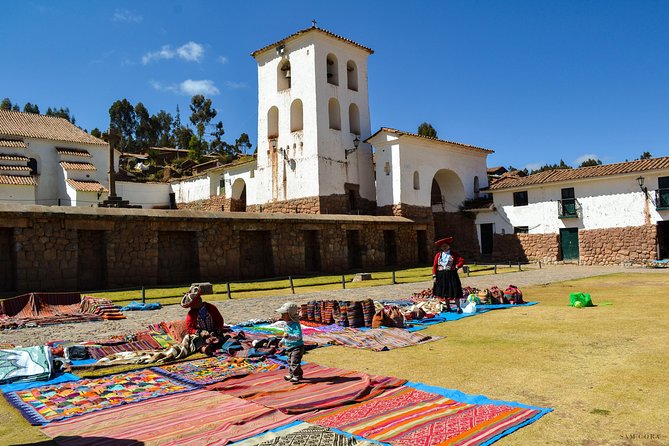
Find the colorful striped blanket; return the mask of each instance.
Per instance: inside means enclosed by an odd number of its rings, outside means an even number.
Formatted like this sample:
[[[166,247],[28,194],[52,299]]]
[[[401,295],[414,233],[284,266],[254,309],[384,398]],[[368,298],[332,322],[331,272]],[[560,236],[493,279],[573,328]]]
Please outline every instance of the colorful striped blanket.
[[[81,298],[79,293],[31,293],[0,300],[0,329],[11,328],[19,328],[30,324],[41,325],[92,321],[101,319],[98,315],[82,313],[80,309]]]
[[[373,446],[379,444],[362,440],[358,440],[350,436],[346,436],[323,427],[307,423],[297,423],[286,428],[256,436],[235,444],[234,446],[343,446]]]
[[[375,351],[385,351],[393,349],[416,345],[426,342],[442,339],[442,337],[425,335],[415,332],[412,333],[400,328],[382,328],[365,330],[361,330],[353,328],[346,328],[340,331],[325,333],[312,333],[304,335],[305,341],[314,342],[321,345],[326,344],[334,344],[348,347],[368,349]]]
[[[290,414],[310,412],[319,409],[325,409],[367,400],[377,396],[387,389],[399,387],[407,382],[403,379],[371,375],[359,372],[321,366],[310,363],[303,365],[304,378],[298,385],[283,380],[284,370],[271,371],[264,373],[250,375],[222,383],[208,386],[207,389],[214,390],[249,400],[266,406],[275,408]]]
[[[295,421],[296,417],[283,414],[279,411],[223,394],[201,390],[189,392],[148,400],[134,404],[122,406],[59,422],[55,422],[43,427],[42,432],[54,439],[61,446],[88,446],[92,444],[119,445],[143,444],[148,445],[179,446],[224,445],[231,442],[244,439]],[[92,443],[104,439],[104,443]]]
[[[91,357],[95,359],[100,359],[120,352],[137,351],[146,351],[161,350],[165,348],[151,337],[147,337],[139,341],[126,342],[121,344],[104,346],[88,347],[88,351]]]
[[[340,429],[352,434],[379,441],[388,442],[395,446],[429,446],[446,444],[453,445],[471,445],[480,444],[511,428],[523,423],[539,414],[539,410],[506,405],[462,403],[439,395],[404,386],[399,388],[389,390],[376,398],[357,404],[320,411],[314,415],[302,417],[305,421],[327,427]]]

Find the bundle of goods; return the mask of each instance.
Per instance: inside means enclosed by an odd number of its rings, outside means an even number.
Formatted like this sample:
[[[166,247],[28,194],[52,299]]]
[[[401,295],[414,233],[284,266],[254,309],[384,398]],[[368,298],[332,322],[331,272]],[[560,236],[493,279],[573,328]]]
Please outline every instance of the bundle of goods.
[[[379,308],[375,313],[372,320],[372,328],[378,328],[382,326],[389,327],[402,328],[406,327],[405,318],[398,306],[392,305],[387,308],[383,307]]]
[[[84,296],[81,303],[81,309],[82,313],[86,313],[99,315],[103,320],[113,320],[126,319],[126,316],[121,313],[120,307],[114,304],[111,300],[102,298],[95,298],[91,296]]]
[[[370,298],[364,301],[336,301],[332,300],[322,301],[312,301],[301,305],[300,312],[300,320],[310,322],[319,323],[324,325],[337,324],[346,327],[371,327],[375,310],[374,303]]]
[[[411,301],[415,302],[419,302],[434,299],[433,290],[432,288],[428,288],[416,293],[411,294]]]
[[[478,299],[481,304],[486,304],[490,303],[490,293],[488,289],[481,289],[477,294]]]
[[[406,320],[419,320],[427,318],[432,318],[444,311],[448,311],[445,304],[438,300],[431,300],[429,301],[423,301],[407,307],[401,308],[401,310]]]
[[[489,300],[491,304],[498,304],[509,303],[504,301],[504,293],[500,288],[496,286],[492,286],[489,290]]]
[[[520,289],[513,285],[509,285],[504,292],[504,300],[511,304],[516,304],[516,305],[524,303],[522,293]]]
[[[167,322],[154,323],[148,326],[149,331],[162,334],[163,336],[171,338],[172,342],[178,343],[182,341],[186,334],[186,323],[185,319],[176,320]],[[152,336],[155,338],[157,336]]]

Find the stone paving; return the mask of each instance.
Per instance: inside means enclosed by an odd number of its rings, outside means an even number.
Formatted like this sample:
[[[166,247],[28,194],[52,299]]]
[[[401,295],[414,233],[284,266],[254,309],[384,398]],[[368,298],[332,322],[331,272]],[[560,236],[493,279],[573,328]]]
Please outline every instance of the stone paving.
[[[252,319],[270,318],[276,316],[274,310],[288,299],[298,303],[314,300],[336,299],[341,300],[384,299],[389,300],[407,298],[413,293],[431,287],[431,281],[421,282],[316,292],[293,295],[282,295],[253,298],[236,299],[228,300],[224,294],[216,294],[216,298],[223,299],[214,302],[220,310],[226,322],[232,324]],[[0,342],[8,342],[24,346],[44,343],[51,340],[61,340],[82,341],[99,339],[120,334],[128,334],[144,329],[149,323],[173,320],[185,317],[186,311],[178,305],[170,305],[156,311],[125,312],[127,319],[123,320],[57,325],[51,326],[0,331]],[[521,288],[533,285],[545,284],[587,277],[617,273],[646,273],[669,274],[669,269],[651,269],[634,267],[606,266],[544,265],[540,270],[537,265],[523,266],[523,270],[510,273],[463,278],[462,285],[484,288],[496,285],[503,289],[511,283]],[[205,299],[213,302],[213,296],[205,296]]]

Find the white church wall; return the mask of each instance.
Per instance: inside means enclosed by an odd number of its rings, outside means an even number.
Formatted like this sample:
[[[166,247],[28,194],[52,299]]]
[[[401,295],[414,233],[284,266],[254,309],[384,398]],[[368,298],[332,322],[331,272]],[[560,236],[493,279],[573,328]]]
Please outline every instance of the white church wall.
[[[256,174],[256,163],[247,163],[242,165],[233,167],[225,171],[223,176],[225,184],[225,198],[239,198],[237,197],[233,197],[233,189],[232,185],[238,180],[242,180],[246,187],[246,205],[253,205],[258,204],[257,195],[258,197],[258,192],[257,188],[258,184]],[[215,184],[213,180],[211,184]]]
[[[171,188],[175,195],[176,203],[189,203],[195,201],[202,200],[210,198],[210,179],[205,175],[186,179],[171,184]]]
[[[130,202],[130,204],[136,204],[141,205],[143,209],[160,208],[164,208],[169,206],[169,195],[172,190],[170,183],[139,183],[118,181],[115,183],[117,195]]]
[[[10,185],[0,184],[0,203],[17,204],[21,204],[30,205],[35,204],[35,186],[29,185]]]

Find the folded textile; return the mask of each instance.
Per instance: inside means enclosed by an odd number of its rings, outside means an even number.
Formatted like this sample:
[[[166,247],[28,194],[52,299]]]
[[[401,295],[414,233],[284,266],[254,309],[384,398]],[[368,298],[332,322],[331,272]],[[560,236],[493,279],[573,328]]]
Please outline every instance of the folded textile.
[[[0,329],[11,328],[18,328],[26,326],[36,326],[100,320],[98,315],[86,314],[81,311],[81,298],[79,293],[38,293],[34,292],[6,299],[0,299]]]
[[[381,328],[365,330],[361,330],[349,327],[335,332],[317,332],[304,334],[304,340],[322,345],[327,344],[332,344],[350,347],[368,349],[375,351],[385,351],[393,349],[416,345],[426,342],[442,339],[443,337],[423,335],[419,333],[413,333],[400,328]]]
[[[50,378],[53,368],[52,357],[50,348],[46,346],[34,346],[30,347],[9,349],[0,349],[0,384],[16,382],[22,382],[43,381]]]
[[[372,446],[378,444],[337,433],[327,428],[307,423],[295,423],[286,428],[281,428],[274,431],[259,435],[237,443],[233,446],[304,446],[308,445],[323,446]]]
[[[137,311],[156,310],[161,308],[161,304],[156,302],[152,303],[143,303],[132,301],[131,303],[121,308],[121,311]]]
[[[148,337],[141,340],[114,345],[92,347],[88,347],[88,352],[92,358],[99,359],[111,355],[115,353],[131,351],[143,351],[160,350],[163,348],[153,337]],[[83,357],[78,359],[84,359]]]

